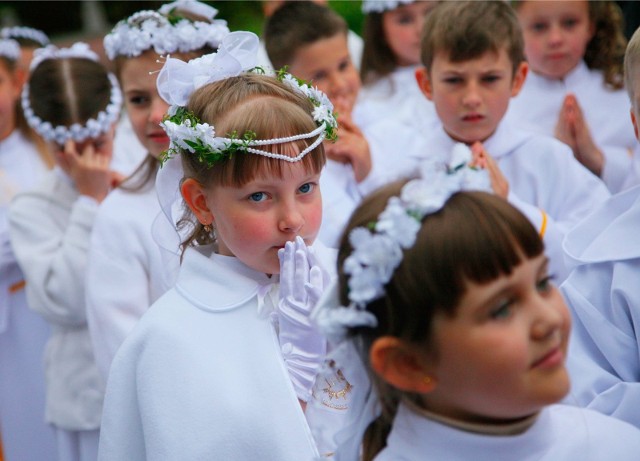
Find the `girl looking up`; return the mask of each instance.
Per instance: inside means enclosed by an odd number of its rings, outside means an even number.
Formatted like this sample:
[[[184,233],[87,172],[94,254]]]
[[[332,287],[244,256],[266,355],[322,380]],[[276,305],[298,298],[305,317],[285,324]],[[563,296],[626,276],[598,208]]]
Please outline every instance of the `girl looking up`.
[[[117,352],[109,377],[99,460],[217,459],[226,460],[311,461],[318,454],[302,409],[310,398],[318,366],[324,359],[325,343],[310,324],[309,315],[329,277],[321,267],[331,263],[333,253],[314,243],[321,223],[322,206],[318,180],[325,161],[323,139],[332,137],[337,126],[327,96],[282,72],[276,77],[248,71],[255,66],[259,38],[249,32],[233,32],[224,38],[218,52],[187,63],[169,58],[158,77],[159,93],[173,104],[163,124],[171,142],[157,185],[164,184],[163,174],[174,175],[177,179],[166,190],[159,188],[160,201],[169,205],[174,192],[179,186],[187,211],[180,224],[189,230],[183,242],[182,264],[175,287],[155,302]]]
[[[355,212],[344,235],[338,257],[339,284],[333,300],[329,299],[315,315],[321,329],[344,341],[338,363],[348,380],[364,367],[371,378],[373,390],[362,386],[355,397],[365,404],[352,408],[355,425],[339,436],[343,443],[336,453],[336,460],[484,460],[635,459],[640,445],[640,431],[627,423],[584,409],[556,404],[569,392],[569,377],[564,365],[571,320],[560,293],[553,284],[540,237],[526,217],[501,198],[482,191],[470,191],[479,172],[468,169],[470,154],[439,168],[429,166],[430,176],[386,187],[368,197]],[[357,456],[362,441],[362,458]]]
[[[98,61],[98,57],[85,43],[78,43],[69,48],[59,49],[51,45],[37,50],[31,65],[31,75],[22,92],[22,104],[26,119],[32,128],[48,142],[58,164],[34,189],[18,194],[11,203],[9,219],[11,241],[18,261],[25,275],[27,300],[30,308],[42,316],[52,327],[44,358],[47,396],[45,418],[56,430],[58,461],[96,460],[104,385],[96,367],[86,322],[85,273],[90,236],[98,206],[113,187],[116,176],[109,168],[111,158],[115,124],[119,116],[122,98],[117,81]]]
[[[152,223],[161,214],[154,186],[159,164],[158,157],[169,145],[169,140],[160,123],[169,106],[159,95],[156,86],[161,56],[170,54],[187,60],[215,50],[224,36],[229,32],[224,20],[214,19],[218,10],[196,1],[182,1],[164,5],[159,11],[140,11],[117,24],[104,40],[107,56],[112,60],[123,91],[126,111],[136,136],[147,152],[145,161],[105,202],[99,210],[92,238],[87,277],[87,314],[98,367],[105,381],[115,353],[126,336],[150,305],[172,286],[176,275],[171,269],[178,266],[177,256],[167,252],[170,261],[163,259],[161,251],[151,233]]]

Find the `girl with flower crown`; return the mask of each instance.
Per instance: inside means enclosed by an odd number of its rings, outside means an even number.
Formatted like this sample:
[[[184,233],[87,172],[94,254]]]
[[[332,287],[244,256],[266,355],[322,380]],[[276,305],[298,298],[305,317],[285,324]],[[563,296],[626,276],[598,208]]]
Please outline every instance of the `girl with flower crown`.
[[[327,96],[284,73],[265,75],[255,68],[258,37],[249,32],[234,32],[225,37],[217,53],[185,63],[169,58],[158,77],[159,92],[173,104],[163,124],[171,143],[157,181],[161,204],[170,209],[178,187],[187,210],[180,224],[188,230],[182,243],[182,263],[175,287],[153,304],[121,346],[110,370],[99,455],[101,461],[129,459],[143,460],[200,459],[286,461],[312,461],[318,454],[303,409],[310,398],[317,369],[324,359],[325,341],[310,324],[309,314],[330,278],[323,268],[335,261],[334,253],[314,242],[321,224],[322,206],[318,180],[325,161],[323,141],[334,136],[336,124]]]
[[[481,183],[475,177],[484,171],[468,168],[470,153],[463,162],[456,161],[442,167],[429,166],[427,176],[404,183],[390,185],[369,196],[354,213],[345,233],[338,254],[338,283],[312,315],[321,329],[336,343],[333,358],[348,378],[364,381],[352,406],[352,424],[337,436],[336,461],[496,460],[510,461],[588,459],[635,460],[640,448],[640,431],[629,424],[585,409],[557,404],[569,392],[569,379],[565,364],[570,326],[569,312],[548,271],[542,240],[527,218],[504,199],[477,189]]]
[[[51,326],[51,335],[44,354],[47,399],[44,418],[56,429],[57,459],[61,461],[88,461],[96,458],[104,385],[95,364],[86,321],[85,272],[90,236],[97,209],[120,176],[110,169],[115,124],[119,116],[122,98],[117,81],[98,60],[98,56],[84,43],[76,43],[72,47],[59,49],[52,45],[37,50],[31,65],[31,74],[22,91],[22,105],[27,121],[34,130],[48,142],[58,165],[36,186],[15,196],[9,208],[9,231],[16,258],[25,275],[27,300],[30,308],[42,316]]]
[[[149,306],[163,294],[173,283],[175,275],[169,268],[177,267],[177,256],[168,251],[165,259],[151,231],[153,221],[161,214],[154,186],[159,165],[158,156],[170,146],[168,137],[159,125],[169,106],[158,94],[156,83],[163,56],[168,55],[190,59],[214,50],[229,31],[224,20],[215,19],[218,10],[196,1],[186,0],[165,5],[157,11],[140,11],[117,24],[104,40],[107,56],[112,60],[123,91],[126,111],[138,141],[146,148],[146,158],[140,166],[102,205],[97,216],[91,243],[87,277],[87,300],[88,320],[98,367],[105,381],[115,353],[126,336]]]
[[[45,343],[49,335],[48,326],[42,318],[28,309],[25,294],[24,276],[17,263],[10,243],[7,219],[7,207],[15,194],[34,185],[54,162],[47,151],[40,151],[32,140],[33,134],[21,115],[19,107],[20,90],[23,80],[18,65],[21,53],[19,44],[14,40],[0,39],[0,428],[5,456],[9,459],[46,459],[55,448],[55,441],[52,430],[44,421],[45,392],[41,361]]]

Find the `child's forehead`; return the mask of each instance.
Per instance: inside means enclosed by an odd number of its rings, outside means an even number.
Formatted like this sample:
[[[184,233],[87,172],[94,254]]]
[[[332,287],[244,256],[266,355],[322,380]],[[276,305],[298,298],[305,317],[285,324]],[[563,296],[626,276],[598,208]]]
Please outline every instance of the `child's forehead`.
[[[324,37],[311,43],[301,44],[297,49],[292,59],[291,65],[301,66],[299,65],[313,66],[314,62],[318,56],[322,56],[326,57],[333,56],[340,56],[349,54],[347,35],[341,31],[331,36]]]
[[[473,56],[458,58],[453,50],[440,50],[435,53],[433,57],[432,68],[436,66],[440,67],[444,66],[459,67],[469,64],[479,64],[486,67],[504,67],[510,69],[514,66],[506,46],[502,46],[497,49],[487,49]]]

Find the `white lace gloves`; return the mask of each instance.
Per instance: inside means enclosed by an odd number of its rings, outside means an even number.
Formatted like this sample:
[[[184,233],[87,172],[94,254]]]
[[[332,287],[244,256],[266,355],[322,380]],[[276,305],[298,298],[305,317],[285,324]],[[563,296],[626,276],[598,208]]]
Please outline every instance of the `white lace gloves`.
[[[278,254],[280,263],[280,290],[277,316],[279,321],[279,339],[284,360],[297,395],[299,399],[305,402],[309,400],[316,375],[325,358],[326,348],[326,340],[317,330],[310,320],[310,315],[324,289],[329,283],[328,273],[322,268],[312,249],[307,247],[301,237],[296,237],[295,242],[287,242],[284,249],[279,250]]]

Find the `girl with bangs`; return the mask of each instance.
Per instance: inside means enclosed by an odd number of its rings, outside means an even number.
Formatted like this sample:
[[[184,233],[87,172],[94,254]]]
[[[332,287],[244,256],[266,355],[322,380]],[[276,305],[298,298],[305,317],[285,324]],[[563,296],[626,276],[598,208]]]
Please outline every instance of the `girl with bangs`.
[[[331,276],[322,267],[330,267],[336,255],[315,242],[321,221],[322,205],[318,181],[325,159],[322,140],[332,137],[336,126],[330,103],[323,94],[282,73],[275,77],[253,72],[259,38],[248,32],[234,32],[225,37],[217,53],[188,62],[168,59],[158,78],[158,93],[172,105],[162,125],[171,140],[157,183],[161,203],[167,209],[174,208],[174,192],[179,188],[186,210],[179,224],[182,236],[182,263],[175,287],[155,302],[117,352],[109,378],[100,449],[100,460],[241,459],[310,461],[319,455],[304,413],[325,349],[325,340],[314,329],[308,316]]]
[[[635,459],[640,442],[639,433],[633,426],[585,409],[558,404],[569,391],[569,377],[565,365],[571,318],[558,289],[553,284],[541,238],[525,216],[501,197],[486,193],[489,180],[478,177],[487,173],[475,168],[470,151],[465,159],[426,169],[423,178],[386,186],[365,199],[352,216],[342,240],[338,257],[338,282],[312,315],[320,330],[328,335],[333,349],[329,356],[349,380],[359,384],[346,428],[337,435],[336,461],[492,460]]]

